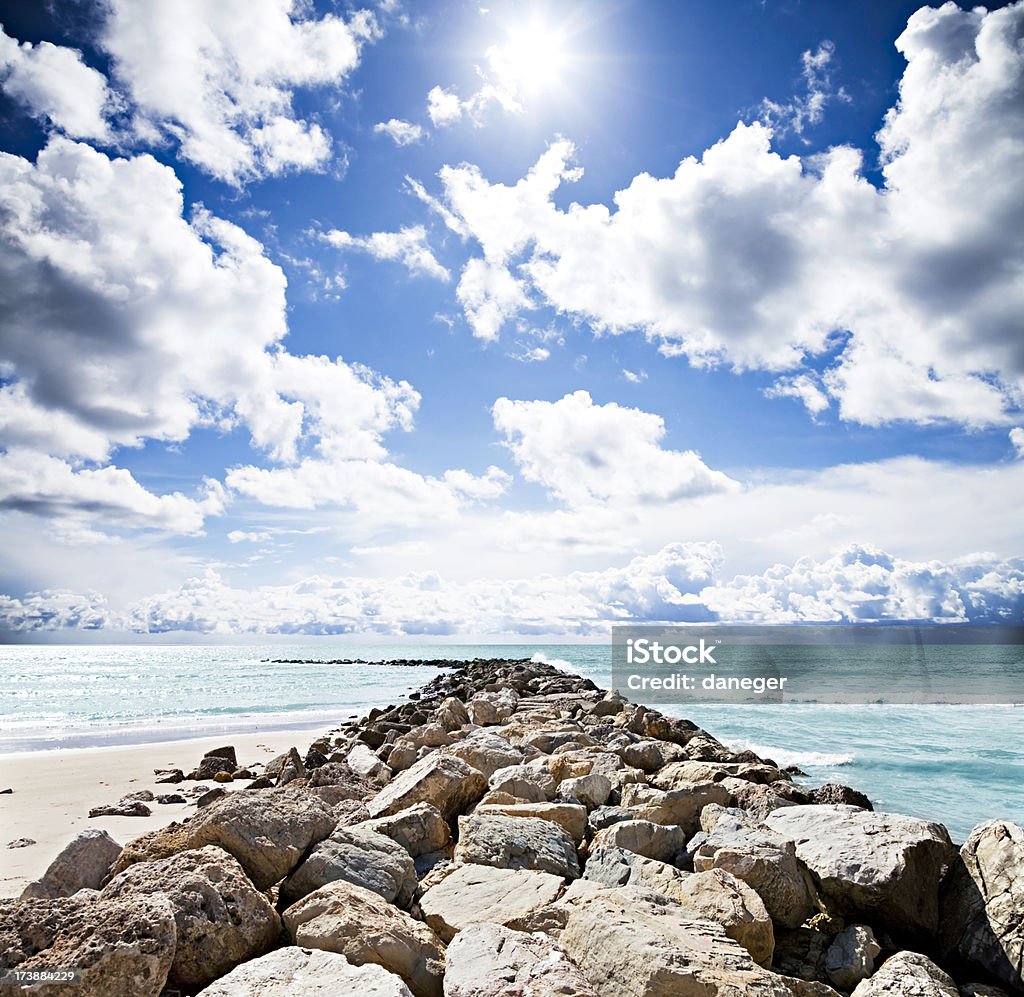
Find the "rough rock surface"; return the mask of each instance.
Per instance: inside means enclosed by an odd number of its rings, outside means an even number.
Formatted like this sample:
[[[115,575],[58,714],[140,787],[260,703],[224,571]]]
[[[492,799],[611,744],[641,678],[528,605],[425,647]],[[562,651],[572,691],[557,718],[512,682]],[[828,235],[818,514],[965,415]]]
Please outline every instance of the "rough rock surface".
[[[459,866],[436,885],[427,890],[418,902],[426,923],[445,941],[450,941],[457,932],[468,925],[485,922],[499,923],[515,928],[525,918],[556,900],[564,887],[564,880],[558,876],[535,871],[503,869],[489,866],[467,864]]]
[[[340,997],[344,995],[363,997],[414,997],[399,977],[376,965],[353,966],[343,955],[325,951],[291,946],[273,952],[241,965],[200,992],[203,997]]]
[[[487,789],[487,779],[481,772],[459,758],[435,752],[425,757],[395,778],[367,803],[371,818],[391,815],[420,802],[428,802],[438,809],[446,821],[451,823],[458,814],[463,812],[475,803]]]
[[[375,892],[338,880],[323,887],[288,908],[283,916],[291,940],[298,946],[325,950],[342,954],[354,965],[376,964],[401,977],[416,997],[441,997],[445,958],[444,947],[431,929],[386,901]]]
[[[197,848],[207,845],[218,845],[235,857],[258,889],[267,889],[292,871],[310,846],[327,837],[335,826],[335,821],[328,807],[315,796],[286,791],[264,791],[255,793],[232,793],[198,814],[186,828],[187,848]]]
[[[539,934],[528,934],[495,924],[482,924],[469,927],[459,933],[448,948],[443,997],[583,997],[598,997],[598,993],[554,941]]]
[[[488,804],[480,803],[473,812],[473,816],[496,814],[512,817],[523,817],[536,818],[557,824],[569,834],[577,846],[582,843],[586,831],[587,819],[586,809],[581,804],[559,803],[536,803]]]
[[[281,929],[280,920],[266,896],[254,888],[235,859],[220,848],[208,846],[197,850],[188,850],[157,862],[136,864],[110,881],[101,893],[101,900],[120,899],[129,904],[144,896],[163,895],[171,901],[176,927],[176,943],[169,979],[188,988],[208,984],[240,963],[263,953],[276,941]]]
[[[523,764],[510,766],[494,771],[489,780],[489,789],[493,792],[504,792],[517,799],[527,802],[538,803],[551,801],[554,797],[557,783],[546,767],[540,767]]]
[[[483,773],[489,779],[497,770],[522,763],[524,756],[522,751],[514,746],[504,737],[492,731],[475,731],[463,740],[445,749],[445,753],[458,757]]]
[[[830,980],[839,989],[848,991],[853,989],[863,980],[871,976],[874,971],[875,961],[881,950],[870,927],[861,925],[850,925],[836,936],[826,953],[825,969]]]
[[[346,756],[346,762],[350,770],[365,779],[385,781],[391,777],[391,769],[365,744],[357,741]]]
[[[1024,969],[1024,829],[1015,824],[1003,821],[991,821],[974,828],[963,846],[944,887],[942,907],[943,942],[947,951],[982,968],[1010,986],[1023,989],[1022,976]]]
[[[700,997],[751,995],[755,997],[791,997],[791,991],[784,980],[756,965],[747,951],[726,935],[720,926],[672,906],[658,904],[626,887],[620,890],[604,891],[584,900],[570,912],[559,941],[587,978],[599,986],[601,997]]]
[[[531,817],[511,817],[488,813],[480,816],[475,814],[459,818],[459,840],[455,850],[455,862],[497,866],[507,869],[525,869],[546,872],[568,879],[578,878],[580,872],[575,843],[570,835],[560,826],[550,821]]]
[[[588,809],[594,809],[604,805],[608,800],[611,793],[612,785],[608,777],[598,772],[591,772],[584,775],[572,778],[563,779],[558,785],[557,796],[563,799],[574,799]]]
[[[337,828],[329,837],[317,844],[307,857],[281,885],[280,896],[282,904],[290,905],[329,883],[340,880],[363,887],[402,907],[408,906],[416,889],[417,882],[414,863],[407,850],[390,838],[359,825]]]
[[[413,858],[445,848],[451,842],[451,832],[449,826],[435,806],[422,802],[391,815],[366,821],[359,826],[387,836],[406,849]]]
[[[911,817],[868,811],[846,805],[805,805],[776,810],[765,819],[767,827],[795,841],[797,854],[814,875],[820,892],[830,911],[845,916],[858,916],[899,936],[932,937],[939,927],[939,887],[956,854],[946,831],[941,825]]]
[[[853,992],[854,997],[961,997],[953,980],[927,957],[916,952],[901,951],[889,958],[871,978],[859,983]]]
[[[123,848],[104,830],[90,828],[79,833],[57,856],[40,879],[28,884],[21,894],[22,899],[48,899],[71,896],[81,888],[98,889]]]
[[[164,987],[175,950],[176,930],[172,905],[165,896],[103,900],[76,898],[0,902],[0,969],[38,970],[76,968],[82,971],[81,983],[70,986],[66,984],[43,985],[26,992],[43,997],[65,997],[70,991],[77,997],[156,997]]]
[[[618,822],[597,832],[592,840],[592,848],[601,846],[622,848],[647,857],[661,861],[670,862],[686,845],[686,834],[680,827],[663,825],[643,820],[628,820]]]
[[[719,783],[710,782],[677,785],[677,788],[665,791],[643,784],[624,785],[621,792],[621,805],[636,812],[636,818],[667,825],[680,825],[688,837],[700,829],[700,816],[704,807],[710,804],[728,806],[732,801],[729,791]]]

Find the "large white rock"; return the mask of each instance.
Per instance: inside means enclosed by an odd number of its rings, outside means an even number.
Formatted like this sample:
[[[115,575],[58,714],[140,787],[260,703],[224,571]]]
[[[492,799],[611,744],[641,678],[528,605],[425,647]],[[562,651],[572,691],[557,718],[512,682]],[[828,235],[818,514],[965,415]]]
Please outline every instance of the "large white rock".
[[[41,878],[28,884],[21,894],[22,899],[46,899],[71,896],[81,889],[99,889],[123,847],[104,830],[91,828],[79,833],[58,855],[51,863]]]
[[[413,997],[412,993],[399,977],[376,965],[353,966],[343,955],[315,949],[305,949],[292,946],[283,948],[241,965],[200,992],[201,997],[344,997]]]
[[[909,951],[901,951],[890,957],[872,977],[859,983],[853,991],[853,997],[960,997],[957,986],[949,976],[924,955]]]
[[[416,763],[395,778],[367,803],[371,819],[391,815],[421,802],[429,803],[438,809],[445,820],[451,823],[455,817],[477,802],[487,789],[487,779],[482,773],[461,759],[439,752],[433,752]]]
[[[459,862],[498,866],[507,869],[525,869],[546,872],[568,879],[577,878],[580,873],[575,843],[570,835],[560,826],[550,821],[532,817],[511,817],[493,813],[473,814],[459,818],[459,840],[455,850],[455,860]]]
[[[401,977],[417,997],[441,997],[444,966],[444,946],[428,926],[395,907],[376,893],[338,880],[321,888],[288,908],[283,916],[290,938],[298,946],[320,949],[342,954],[354,965],[376,964]]]
[[[764,819],[769,828],[795,842],[797,855],[814,874],[821,895],[831,911],[846,917],[861,917],[892,932],[897,938],[911,936],[930,938],[939,928],[939,891],[942,879],[956,856],[947,831],[942,825],[907,816],[873,812],[847,805],[804,805],[775,810]]]
[[[540,934],[527,934],[496,924],[488,923],[468,927],[459,933],[448,948],[444,985],[444,997],[598,997],[597,992],[554,941]]]
[[[397,813],[363,822],[360,827],[385,835],[404,847],[413,858],[445,848],[452,840],[449,826],[435,806],[422,802]]]
[[[479,865],[469,864],[458,866],[436,885],[427,890],[418,902],[425,921],[447,943],[462,929],[471,924],[492,922],[515,927],[534,912],[554,902],[564,889],[564,880],[557,875],[527,870],[515,870]]]
[[[704,807],[713,804],[728,806],[732,801],[730,792],[718,782],[703,782],[688,784],[679,784],[673,790],[663,790],[640,783],[623,785],[621,792],[621,806],[635,811],[637,818],[661,824],[681,826],[687,836],[693,835],[700,827],[700,816]]]
[[[676,854],[684,849],[686,842],[686,833],[679,826],[668,826],[644,820],[628,820],[618,822],[602,829],[596,833],[592,841],[591,847],[619,847],[659,861],[670,862]]]
[[[942,928],[944,945],[950,952],[983,968],[1008,985],[1023,989],[1022,974],[1024,967],[1024,828],[1006,821],[991,821],[975,827],[960,851],[960,861],[956,863],[945,884],[942,907]]]

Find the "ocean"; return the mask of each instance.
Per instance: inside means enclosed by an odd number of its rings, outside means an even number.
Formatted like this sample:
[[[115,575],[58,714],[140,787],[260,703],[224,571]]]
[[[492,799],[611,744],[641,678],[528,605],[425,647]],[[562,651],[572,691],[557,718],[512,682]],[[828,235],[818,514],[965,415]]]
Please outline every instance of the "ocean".
[[[11,753],[157,741],[285,728],[321,729],[403,698],[437,674],[436,668],[327,663],[334,659],[359,658],[369,660],[495,657],[534,658],[586,675],[603,687],[611,686],[611,645],[383,643],[363,644],[327,638],[303,642],[236,645],[0,645],[0,766]],[[733,748],[750,748],[782,765],[799,765],[810,784],[839,781],[867,793],[877,808],[942,821],[957,842],[982,820],[998,817],[1024,824],[1024,707],[982,705],[788,704],[657,706],[666,714],[688,717]],[[274,664],[272,658],[303,662]]]

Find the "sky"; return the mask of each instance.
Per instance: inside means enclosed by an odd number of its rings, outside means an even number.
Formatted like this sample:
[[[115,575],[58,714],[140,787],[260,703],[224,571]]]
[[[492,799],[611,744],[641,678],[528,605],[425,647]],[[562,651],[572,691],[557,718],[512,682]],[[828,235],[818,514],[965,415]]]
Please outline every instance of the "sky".
[[[594,637],[623,622],[1024,622],[1024,1],[978,7],[864,0],[595,0],[584,2],[261,0],[52,0],[48,4],[0,3],[0,640],[275,634]]]

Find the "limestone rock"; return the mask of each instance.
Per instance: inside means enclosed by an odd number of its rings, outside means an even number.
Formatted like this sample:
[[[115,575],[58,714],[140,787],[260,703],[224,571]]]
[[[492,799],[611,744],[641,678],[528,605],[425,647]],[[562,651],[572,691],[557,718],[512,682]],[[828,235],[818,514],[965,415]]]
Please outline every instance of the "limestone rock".
[[[531,935],[496,924],[481,924],[468,927],[459,933],[448,948],[445,974],[444,997],[577,997],[598,997],[597,992],[554,941],[538,934]]]
[[[74,897],[50,900],[0,901],[0,969],[39,970],[74,967],[82,971],[81,983],[70,986],[66,984],[41,985],[28,991],[35,997],[65,997],[72,990],[76,997],[156,997],[164,987],[175,950],[176,931],[172,905],[165,896],[101,900]]]
[[[489,779],[497,770],[522,763],[524,756],[522,751],[511,744],[506,738],[491,731],[475,731],[463,740],[445,749],[447,753],[459,758],[480,771]]]
[[[810,803],[819,805],[834,804],[842,804],[855,806],[868,810],[874,810],[871,802],[867,796],[860,792],[844,785],[829,783],[810,791]]]
[[[814,875],[830,911],[845,916],[860,916],[889,930],[895,937],[931,937],[939,928],[939,887],[956,854],[943,826],[911,817],[867,811],[847,805],[808,805],[779,809],[764,819],[769,828],[795,841],[798,855]]]
[[[308,856],[281,885],[280,895],[282,904],[290,905],[329,883],[340,880],[365,888],[402,907],[408,906],[416,889],[417,882],[414,863],[406,849],[390,838],[361,826],[337,828],[330,836],[316,845]]]
[[[340,953],[354,965],[376,964],[401,977],[416,997],[441,997],[445,955],[443,946],[430,928],[389,903],[376,893],[343,881],[335,881],[315,891],[288,908],[283,916],[290,937],[296,945]]]
[[[756,965],[746,950],[726,936],[722,927],[677,908],[660,904],[626,889],[602,891],[573,906],[559,941],[586,977],[600,986],[601,997],[741,997],[791,997],[792,992],[784,980]]]
[[[373,781],[385,782],[391,778],[392,771],[371,748],[361,742],[356,742],[346,756],[346,763],[351,771],[363,778]]]
[[[524,869],[546,872],[568,879],[577,878],[580,873],[575,843],[568,833],[557,824],[537,818],[511,817],[495,814],[474,815],[459,818],[459,840],[455,850],[455,862],[491,865],[513,870]]]
[[[413,858],[445,848],[451,841],[451,829],[437,809],[429,803],[421,802],[411,807],[388,816],[366,821],[360,827],[385,835],[405,848]]]
[[[1009,986],[1024,989],[1022,974],[1024,967],[1024,828],[1005,821],[990,821],[975,828],[968,837],[945,884],[942,903],[942,938],[946,950],[984,969]]]
[[[871,978],[859,983],[853,992],[853,997],[960,997],[956,985],[950,977],[924,955],[909,951],[900,951],[887,960]]]
[[[708,829],[706,838],[693,855],[694,870],[698,872],[720,869],[730,873],[750,886],[761,898],[773,921],[782,927],[795,928],[817,910],[814,884],[807,870],[797,856],[797,849],[793,842],[760,824],[741,812],[710,806],[702,816],[702,821]]]
[[[448,823],[471,806],[486,792],[487,780],[482,773],[459,758],[436,752],[425,757],[396,777],[366,804],[372,818],[391,815],[420,802],[428,802],[437,808]]]
[[[825,965],[826,954],[832,939],[822,932],[809,927],[801,927],[794,929],[783,929],[775,932],[775,949],[773,959],[773,965],[776,971],[782,974],[807,980],[826,981],[827,977]]]
[[[563,799],[575,799],[588,809],[594,809],[604,805],[610,796],[612,785],[610,780],[607,776],[600,773],[591,772],[585,775],[564,779],[558,784],[557,795]]]
[[[546,768],[522,764],[496,770],[489,779],[489,787],[492,792],[503,792],[522,801],[535,803],[551,801],[554,797],[557,783]]]
[[[208,846],[201,849],[185,851],[157,862],[136,864],[110,881],[99,896],[101,900],[119,899],[132,904],[142,897],[165,895],[171,901],[176,927],[176,943],[169,977],[173,982],[186,987],[202,986],[221,976],[238,964],[263,953],[275,942],[280,932],[280,920],[266,896],[254,888],[235,859],[219,848]]]
[[[469,716],[464,703],[456,697],[447,697],[440,704],[435,714],[437,722],[447,731],[456,731],[469,723]]]
[[[203,757],[192,776],[196,780],[214,779],[218,773],[232,774],[237,767],[237,763],[227,758],[216,755],[208,755]]]
[[[622,848],[603,845],[598,845],[591,848],[583,874],[584,880],[610,887],[630,886],[646,888],[671,899],[678,899],[683,880],[690,875],[664,862],[648,858]]]
[[[343,955],[315,949],[310,950],[291,945],[245,963],[200,992],[201,997],[339,997],[345,995],[364,997],[414,997],[399,977],[376,965],[353,966]]]
[[[266,889],[286,876],[294,869],[309,848],[329,835],[336,824],[329,808],[315,796],[290,792],[232,793],[200,812],[186,828],[187,847],[198,848],[209,844],[218,845],[235,857],[258,889]]]
[[[471,864],[458,866],[438,883],[427,890],[420,899],[419,905],[426,923],[446,942],[450,942],[457,932],[471,924],[490,922],[516,927],[525,918],[556,900],[564,888],[564,881],[560,876],[526,870],[516,870]]]
[[[91,828],[79,833],[58,855],[51,863],[42,877],[26,886],[21,895],[22,899],[48,899],[71,896],[82,888],[99,889],[123,848],[104,830]]]
[[[582,843],[587,825],[587,811],[581,804],[559,803],[480,803],[473,812],[474,816],[484,816],[490,814],[496,814],[514,817],[527,817],[550,821],[564,829],[578,846]]]
[[[677,783],[677,788],[668,791],[642,784],[623,785],[621,792],[621,806],[635,811],[637,818],[667,825],[680,825],[688,837],[700,829],[700,816],[704,807],[713,804],[725,806],[731,802],[731,794],[721,783],[709,782],[687,784]]]
[[[686,834],[680,827],[663,825],[644,820],[628,820],[615,823],[597,832],[592,841],[591,848],[603,846],[623,848],[640,855],[669,863],[686,845]]]
[[[652,739],[643,739],[634,743],[627,744],[617,752],[627,765],[648,772],[655,772],[667,764],[683,757],[683,749],[677,745],[664,741]]]
[[[850,991],[874,972],[875,959],[882,951],[870,927],[861,925],[850,925],[836,936],[826,953],[825,969],[829,978],[840,990]]]
[[[131,817],[147,817],[153,815],[151,810],[143,801],[123,799],[114,804],[100,806],[89,809],[89,818],[104,816]]]

